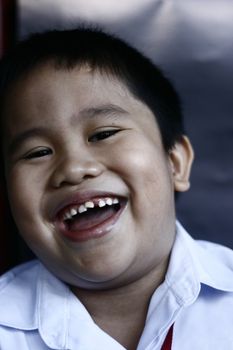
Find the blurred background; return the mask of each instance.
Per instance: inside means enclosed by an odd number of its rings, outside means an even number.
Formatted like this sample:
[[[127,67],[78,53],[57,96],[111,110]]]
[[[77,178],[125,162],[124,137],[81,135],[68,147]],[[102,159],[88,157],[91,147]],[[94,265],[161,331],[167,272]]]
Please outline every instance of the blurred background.
[[[233,98],[232,94],[233,74],[233,0],[127,0],[123,1],[111,0],[0,0],[0,55],[7,51],[15,41],[27,37],[30,33],[56,28],[71,28],[81,24],[97,24],[111,33],[116,34],[143,52],[159,65],[174,84],[182,99],[184,110],[186,130],[194,146],[195,158],[191,179],[191,188],[189,192],[181,195],[177,203],[177,217],[193,237],[219,243],[233,248],[233,168],[231,152],[233,152]],[[19,238],[12,225],[2,189],[2,196],[0,202],[0,273],[32,256]]]

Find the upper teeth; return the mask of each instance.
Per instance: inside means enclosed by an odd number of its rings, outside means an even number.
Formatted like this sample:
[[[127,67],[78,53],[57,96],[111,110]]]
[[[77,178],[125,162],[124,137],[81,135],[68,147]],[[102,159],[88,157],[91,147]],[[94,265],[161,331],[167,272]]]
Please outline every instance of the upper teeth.
[[[113,204],[113,200],[111,198],[107,198],[106,201],[107,206],[108,205],[112,205]]]
[[[73,208],[72,208],[70,212],[71,215],[73,216],[77,214],[77,210]]]
[[[85,205],[80,205],[78,208],[78,212],[81,213],[85,212],[86,210],[87,212],[87,207],[86,209]],[[71,208],[71,210],[72,210],[72,209]]]
[[[63,216],[63,220],[66,220],[73,219],[71,218],[79,213],[80,214],[98,205],[99,207],[103,207],[107,205],[111,205],[120,203],[118,198],[104,198],[106,199],[102,199],[98,200],[97,204],[90,200],[80,205],[76,205],[71,208],[67,210]]]
[[[91,201],[89,201],[85,203],[85,207],[88,208],[94,208],[94,203]]]
[[[103,199],[99,200],[98,205],[99,207],[103,207],[107,204],[106,201],[107,200],[101,200]]]

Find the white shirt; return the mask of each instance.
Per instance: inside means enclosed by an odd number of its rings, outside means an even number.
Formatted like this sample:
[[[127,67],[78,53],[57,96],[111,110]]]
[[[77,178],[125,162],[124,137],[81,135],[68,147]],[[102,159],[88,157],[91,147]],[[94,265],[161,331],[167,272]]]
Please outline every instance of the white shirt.
[[[177,234],[165,280],[155,292],[150,302],[145,327],[138,345],[137,350],[159,350],[170,327],[174,323],[172,350],[233,350],[233,253],[230,249],[208,242],[194,241],[183,228],[177,223]],[[125,348],[98,327],[82,304],[72,293],[66,285],[54,276],[38,261],[33,261],[15,268],[0,278],[0,350],[46,350],[50,349],[77,350],[125,350]]]

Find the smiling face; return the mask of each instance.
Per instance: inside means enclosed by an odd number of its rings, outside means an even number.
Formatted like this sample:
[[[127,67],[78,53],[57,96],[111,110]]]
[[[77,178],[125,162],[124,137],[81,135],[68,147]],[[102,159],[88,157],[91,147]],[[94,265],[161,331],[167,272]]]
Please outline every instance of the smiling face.
[[[115,78],[95,72],[91,72],[88,68],[75,68],[71,70],[57,70],[50,65],[44,65],[15,84],[8,97],[4,116],[5,124],[4,154],[6,178],[10,204],[15,221],[22,236],[41,261],[57,276],[71,285],[92,288],[105,288],[117,286],[138,279],[153,270],[164,271],[174,239],[175,229],[174,189],[185,191],[188,187],[188,177],[191,160],[191,153],[188,141],[185,137],[169,155],[164,151],[159,131],[154,116],[147,106],[135,99],[124,85]]]

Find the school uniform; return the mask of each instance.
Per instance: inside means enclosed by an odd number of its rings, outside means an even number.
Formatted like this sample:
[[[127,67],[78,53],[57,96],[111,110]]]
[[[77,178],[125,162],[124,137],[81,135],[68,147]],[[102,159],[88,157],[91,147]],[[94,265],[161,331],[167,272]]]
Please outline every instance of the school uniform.
[[[233,252],[229,249],[213,243],[193,240],[181,225],[177,222],[177,231],[168,269],[164,281],[154,293],[150,302],[145,327],[136,350],[160,350],[169,331],[173,330],[171,350],[224,350],[222,349],[233,350]],[[39,261],[35,260],[15,268],[0,278],[0,350],[46,350],[50,349],[71,350],[125,350],[125,348],[98,327],[94,322],[82,303],[77,299],[67,286],[53,275],[39,262]]]

